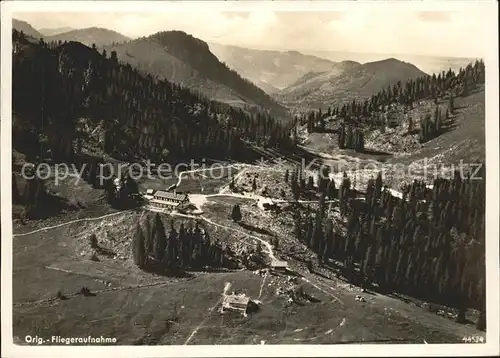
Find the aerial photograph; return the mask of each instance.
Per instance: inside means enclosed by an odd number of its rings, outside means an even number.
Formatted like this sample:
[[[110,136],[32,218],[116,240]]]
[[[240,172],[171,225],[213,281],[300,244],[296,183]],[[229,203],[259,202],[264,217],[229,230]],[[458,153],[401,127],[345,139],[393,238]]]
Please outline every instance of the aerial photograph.
[[[12,15],[12,152],[12,286],[12,332],[14,345],[316,345],[376,343],[389,344],[486,343],[486,216],[485,53],[488,43],[481,17],[464,11],[351,11],[226,11],[208,7],[199,12],[56,12],[17,12]]]

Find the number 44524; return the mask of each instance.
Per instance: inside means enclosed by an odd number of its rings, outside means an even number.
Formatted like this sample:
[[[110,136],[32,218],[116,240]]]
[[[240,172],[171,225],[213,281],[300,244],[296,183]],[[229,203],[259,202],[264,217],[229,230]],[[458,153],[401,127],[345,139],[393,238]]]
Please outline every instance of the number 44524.
[[[482,336],[466,336],[462,338],[462,341],[466,343],[483,343],[485,342],[485,338]]]

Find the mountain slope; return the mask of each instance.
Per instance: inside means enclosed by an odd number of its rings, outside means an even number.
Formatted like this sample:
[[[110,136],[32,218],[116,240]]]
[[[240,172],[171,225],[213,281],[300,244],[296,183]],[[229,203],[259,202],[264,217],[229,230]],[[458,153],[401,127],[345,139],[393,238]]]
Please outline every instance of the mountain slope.
[[[122,44],[107,46],[107,51],[116,51],[119,59],[135,67],[156,77],[174,82],[201,93],[214,100],[240,106],[257,106],[264,109],[270,110],[275,114],[285,114],[285,109],[271,98],[262,90],[248,81],[240,77],[238,73],[230,69],[218,60],[216,56],[212,53],[206,43],[181,31],[158,32],[148,37],[138,39]]]
[[[362,64],[352,61],[344,61],[334,64],[330,71],[317,74],[307,74],[292,85],[276,94],[275,97],[284,103],[293,106],[308,106],[325,108],[332,104],[352,101],[354,99],[362,99],[367,98],[390,85],[426,75],[426,74],[413,65],[392,58],[384,60]]]
[[[24,21],[12,18],[12,28],[27,35],[35,38],[39,38],[42,37],[42,34],[34,28],[28,23]]]
[[[150,75],[144,75],[130,66],[118,63],[116,56],[107,56],[78,42],[69,42],[54,46],[45,46],[13,30],[12,79],[12,110],[20,120],[13,124],[13,147],[24,154],[32,156],[48,156],[56,161],[72,160],[90,140],[86,133],[94,133],[93,129],[101,128],[100,139],[95,138],[99,148],[86,148],[93,152],[113,155],[117,158],[147,158],[155,160],[174,160],[207,156],[211,158],[242,158],[251,151],[244,148],[245,140],[263,146],[290,145],[289,135],[291,124],[284,121],[278,121],[263,113],[252,115],[223,103],[210,101],[174,83],[156,80]],[[74,145],[76,139],[80,141],[80,145]]]
[[[115,31],[107,29],[95,27],[90,27],[92,28],[78,29],[74,30],[57,34],[46,38],[47,41],[73,41],[80,42],[88,46],[94,44],[97,46],[105,46],[114,43],[120,43],[131,40],[129,38]]]
[[[329,70],[335,62],[314,56],[309,55],[305,55],[296,51],[290,51],[284,52],[280,51],[260,50],[210,43],[210,49],[220,60],[263,89],[268,93],[272,93],[289,86],[305,74],[312,71],[317,72],[321,72]]]
[[[42,35],[47,36],[51,36],[63,33],[68,32],[75,30],[74,28],[68,27],[62,27],[58,28],[45,28],[39,29],[39,31]]]

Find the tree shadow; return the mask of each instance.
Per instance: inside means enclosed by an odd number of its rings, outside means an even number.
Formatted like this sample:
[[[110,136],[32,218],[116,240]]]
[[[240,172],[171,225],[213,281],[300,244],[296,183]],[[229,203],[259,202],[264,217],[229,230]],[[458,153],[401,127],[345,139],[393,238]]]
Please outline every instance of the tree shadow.
[[[443,134],[446,133],[450,132],[456,129],[459,125],[458,123],[455,123],[448,125],[441,128],[438,137]]]
[[[313,269],[312,271],[311,269],[311,273],[315,275],[319,276],[330,281],[332,280],[331,278],[318,271]]]
[[[412,135],[415,135],[420,133],[420,129],[417,127],[418,128],[414,128],[410,131],[405,132],[402,136],[404,137]]]
[[[76,294],[80,294],[84,296],[85,297],[95,297],[96,295],[96,294],[92,292],[86,287],[82,287],[80,291]]]

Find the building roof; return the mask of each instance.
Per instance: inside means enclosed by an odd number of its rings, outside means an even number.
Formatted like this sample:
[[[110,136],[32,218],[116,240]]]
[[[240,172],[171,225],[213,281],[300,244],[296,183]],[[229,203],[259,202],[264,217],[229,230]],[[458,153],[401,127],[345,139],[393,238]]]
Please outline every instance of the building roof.
[[[249,303],[250,299],[249,297],[243,294],[238,294],[240,295],[234,294],[230,295],[227,295],[224,299],[224,303],[227,305],[245,305],[245,306]]]
[[[148,194],[153,194],[154,193],[154,189],[147,189],[146,192]]]
[[[273,267],[288,267],[288,265],[287,261],[280,261],[276,260],[271,263],[272,268]]]
[[[187,197],[187,195],[185,194],[179,194],[171,192],[162,191],[158,191],[154,193],[154,197],[156,197],[173,200],[178,201],[184,201]]]

